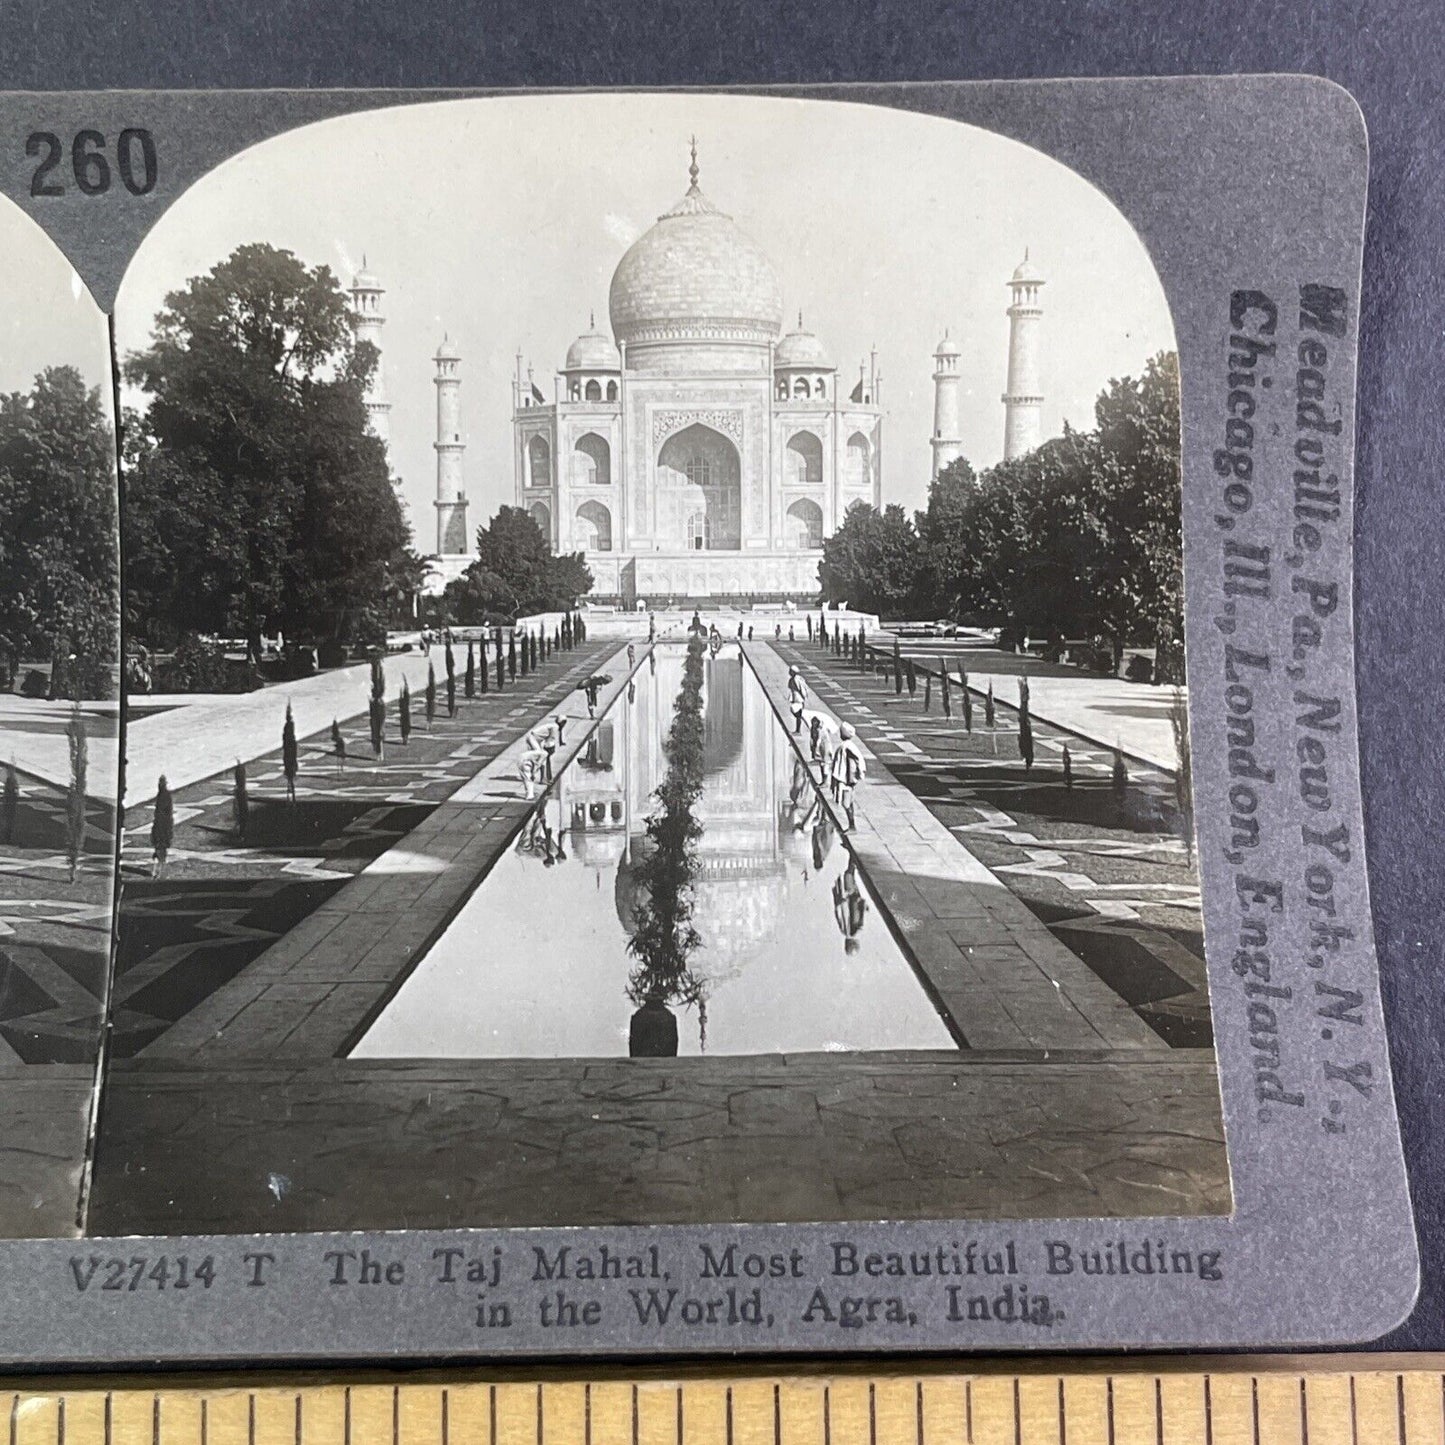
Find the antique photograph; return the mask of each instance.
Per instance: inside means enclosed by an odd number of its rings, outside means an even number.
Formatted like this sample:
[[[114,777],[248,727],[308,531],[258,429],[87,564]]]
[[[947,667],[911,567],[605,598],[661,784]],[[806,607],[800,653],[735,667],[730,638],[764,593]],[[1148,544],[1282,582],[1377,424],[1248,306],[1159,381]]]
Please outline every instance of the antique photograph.
[[[107,320],[56,245],[9,200],[0,200],[0,252],[8,259],[0,337],[0,873],[0,1237],[15,1238],[73,1235],[81,1226],[85,1171],[106,1002],[112,921],[119,690],[116,454]]]
[[[93,1235],[713,1222],[1158,1217],[1228,1213],[1231,1199],[1204,960],[1185,685],[1178,357],[1169,306],[1145,244],[1102,191],[1042,152],[976,127],[867,104],[769,97],[634,94],[481,98],[372,110],[300,128],[242,151],[192,186],[153,225],[127,270],[114,314],[126,578],[124,650],[79,641],[64,599],[6,630],[7,710],[37,741],[3,760],[32,820],[26,888],[72,900],[65,862],[66,727],[115,715],[111,677],[125,686],[126,776],[108,1052],[82,1224]],[[11,1002],[0,1035],[27,1068],[79,1057],[83,1009],[69,999],[47,1045],[11,1038],[62,1000]],[[49,362],[11,332],[5,415],[41,414]],[[43,985],[6,938],[6,1001]],[[67,386],[99,436],[110,427],[83,368]],[[73,973],[41,931],[45,979]],[[87,579],[95,609],[115,598],[109,573]]]

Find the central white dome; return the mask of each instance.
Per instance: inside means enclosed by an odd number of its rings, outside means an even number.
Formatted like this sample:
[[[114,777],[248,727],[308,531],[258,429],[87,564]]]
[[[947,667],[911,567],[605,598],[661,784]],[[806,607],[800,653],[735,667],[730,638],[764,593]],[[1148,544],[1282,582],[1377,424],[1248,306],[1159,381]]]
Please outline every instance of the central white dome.
[[[618,342],[630,345],[688,340],[766,345],[777,337],[782,324],[782,301],[776,274],[762,249],[699,191],[695,154],[687,194],[632,245],[617,267],[611,283],[609,305],[612,327]]]

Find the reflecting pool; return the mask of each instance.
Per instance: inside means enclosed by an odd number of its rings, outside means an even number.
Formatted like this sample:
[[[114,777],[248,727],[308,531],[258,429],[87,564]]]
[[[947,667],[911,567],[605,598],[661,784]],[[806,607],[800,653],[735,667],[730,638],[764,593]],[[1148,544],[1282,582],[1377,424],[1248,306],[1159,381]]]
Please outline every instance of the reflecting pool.
[[[664,746],[685,680],[685,649],[661,646],[599,724],[577,759],[560,773],[509,851],[500,858],[353,1050],[355,1058],[598,1057],[955,1048],[955,1040],[890,931],[866,880],[839,838],[758,682],[733,648],[702,662],[695,755],[702,788],[688,811],[699,827],[681,875],[649,865],[662,847],[646,826],[663,808],[655,794],[670,772]],[[680,983],[667,968],[649,967],[643,919],[658,914],[655,896],[671,889],[688,908]]]

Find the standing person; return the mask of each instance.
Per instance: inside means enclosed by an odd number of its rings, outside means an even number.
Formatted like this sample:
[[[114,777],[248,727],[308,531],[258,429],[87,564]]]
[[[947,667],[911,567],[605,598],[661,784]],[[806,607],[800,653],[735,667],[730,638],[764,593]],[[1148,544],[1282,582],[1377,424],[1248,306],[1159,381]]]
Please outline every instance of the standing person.
[[[806,615],[806,621],[808,641],[811,643],[814,638],[814,632],[811,611]]]
[[[793,665],[789,667],[788,690],[788,704],[794,720],[794,731],[795,735],[802,730],[802,715],[808,699],[808,689],[797,666]]]
[[[856,824],[854,809],[854,790],[866,775],[866,765],[852,724],[843,723],[840,729],[840,741],[832,760],[830,775],[834,800],[845,810],[848,830],[852,831]]]
[[[648,623],[648,638],[649,644],[655,643],[656,629],[655,614],[649,612]]]
[[[740,619],[737,628],[737,639],[740,644],[743,640],[744,634],[744,624]]]
[[[795,629],[794,625],[790,623],[788,631],[788,639],[790,643],[795,643]]]
[[[750,643],[753,639],[753,626],[749,625],[747,629],[747,639]]]
[[[626,650],[629,673],[635,669],[635,646],[630,641]]]
[[[545,781],[548,757],[540,730],[534,729],[525,734],[523,750],[519,765],[519,773],[527,798],[535,797],[538,787]]]
[[[811,758],[820,765],[819,780],[825,783],[830,779],[832,759],[839,742],[839,732],[835,722],[817,710],[805,710],[803,717],[808,729]]]
[[[775,641],[780,641],[782,629],[781,626],[781,622],[775,623]]]
[[[601,686],[611,679],[601,675],[595,675],[585,680],[580,686],[586,698],[589,717],[595,717],[599,691]]]

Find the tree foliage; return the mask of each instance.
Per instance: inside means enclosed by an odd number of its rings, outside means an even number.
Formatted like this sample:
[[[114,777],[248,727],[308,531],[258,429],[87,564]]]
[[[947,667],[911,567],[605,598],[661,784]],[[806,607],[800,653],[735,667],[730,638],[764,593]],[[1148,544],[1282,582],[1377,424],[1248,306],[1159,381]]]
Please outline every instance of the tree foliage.
[[[891,503],[881,511],[867,503],[857,502],[849,507],[839,530],[825,540],[819,574],[824,596],[827,601],[847,601],[854,609],[894,616],[914,606],[923,573],[917,528],[900,506]]]
[[[546,536],[524,509],[503,505],[489,523],[479,528],[476,537],[477,558],[461,577],[446,587],[442,607],[449,619],[460,625],[479,625],[497,616],[513,619],[541,611],[567,610],[593,587],[593,578],[582,553],[555,554]]]
[[[369,430],[363,394],[378,358],[374,348],[354,339],[347,298],[328,266],[309,267],[289,251],[252,243],[164,299],[148,348],[129,357],[124,373],[149,399],[128,440],[126,536],[130,622],[138,637],[166,645],[183,629],[244,635],[256,646],[263,627],[279,627],[292,636],[345,638],[375,627],[392,591],[414,570],[406,521],[391,479],[384,446]]]
[[[1164,352],[1148,361],[1141,377],[1112,380],[1096,400],[1093,430],[1081,433],[1066,426],[1063,435],[978,475],[964,458],[944,469],[930,486],[927,507],[910,522],[896,506],[881,512],[861,504],[849,509],[840,530],[825,542],[821,573],[826,597],[869,611],[942,613],[984,626],[1008,627],[1040,636],[1093,637],[1157,647],[1166,676],[1177,672],[1183,629],[1179,375],[1176,355]]]
[[[30,392],[0,396],[0,628],[0,642],[13,664],[29,659],[52,663],[52,693],[101,698],[110,692],[110,665],[116,660],[119,608],[115,466],[111,427],[97,388],[88,388],[77,370],[67,366],[47,369],[38,375]]]

